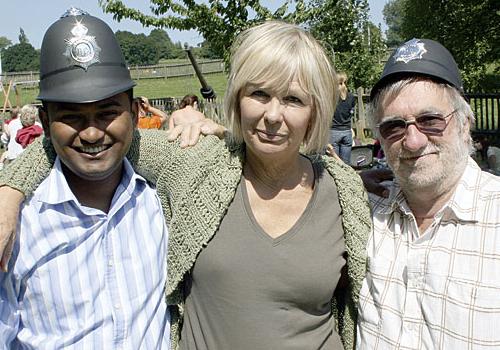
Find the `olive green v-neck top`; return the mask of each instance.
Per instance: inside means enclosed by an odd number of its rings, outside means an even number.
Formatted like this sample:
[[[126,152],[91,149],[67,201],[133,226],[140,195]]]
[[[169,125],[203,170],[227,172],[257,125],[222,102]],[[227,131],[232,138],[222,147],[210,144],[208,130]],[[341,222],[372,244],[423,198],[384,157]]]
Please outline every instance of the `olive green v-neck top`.
[[[252,214],[243,177],[227,213],[214,237],[200,253],[186,284],[186,298],[183,328],[181,332],[180,349],[343,349],[339,335],[335,331],[334,319],[331,313],[331,299],[346,261],[342,256],[345,250],[344,235],[341,220],[341,213],[336,186],[324,169],[315,169],[315,185],[313,194],[304,212],[291,229],[274,239],[264,232]]]

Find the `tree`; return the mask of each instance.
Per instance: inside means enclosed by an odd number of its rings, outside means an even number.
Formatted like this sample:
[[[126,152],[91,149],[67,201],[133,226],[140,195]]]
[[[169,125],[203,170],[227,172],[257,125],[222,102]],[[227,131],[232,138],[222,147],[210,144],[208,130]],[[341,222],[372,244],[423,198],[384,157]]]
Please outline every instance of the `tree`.
[[[229,49],[237,33],[256,23],[260,22],[266,19],[281,19],[293,22],[300,22],[305,0],[287,0],[276,11],[272,12],[257,0],[228,0],[223,2],[219,0],[213,0],[206,3],[202,2],[198,3],[193,0],[172,1],[168,0],[151,0],[151,10],[154,15],[147,15],[138,10],[127,7],[121,0],[98,0],[105,12],[113,14],[114,19],[119,21],[126,18],[138,21],[145,26],[151,26],[157,28],[166,28],[182,30],[196,29],[210,45],[214,53],[220,57],[229,58]],[[295,5],[295,12],[289,12],[288,8],[292,1]]]
[[[171,40],[167,33],[163,30],[159,29],[153,29],[147,38],[153,43],[157,50],[159,59],[166,59],[175,58],[178,54],[177,50],[174,44]]]
[[[403,43],[405,39],[401,30],[404,14],[404,0],[390,0],[384,5],[383,12],[384,20],[387,25],[388,29],[386,31],[386,43],[388,47],[396,47]]]
[[[23,44],[24,43],[29,43],[29,41],[23,29],[21,27],[20,29],[20,33],[18,37],[19,41],[19,43]]]
[[[27,42],[23,42],[18,44],[13,45],[3,50],[2,57],[3,69],[7,72],[14,72],[34,70],[39,70],[39,53],[32,45]]]
[[[196,52],[198,56],[204,58],[213,59],[222,58],[218,54],[212,47],[209,42],[205,41],[204,41],[198,47]]]
[[[430,0],[403,0],[404,15],[401,27],[401,31],[406,38],[421,37],[437,40],[450,50],[462,70],[465,87],[469,91],[478,88],[486,73],[487,64],[495,63],[498,67],[500,44],[500,13],[497,0],[440,1]]]
[[[156,28],[171,28],[181,30],[195,29],[206,39],[200,54],[224,58],[227,62],[229,58],[229,49],[236,35],[248,27],[267,19],[279,19],[292,23],[309,24],[314,35],[323,42],[334,58],[340,53],[334,63],[350,73],[355,86],[370,86],[379,70],[378,59],[382,44],[381,41],[369,39],[371,31],[377,32],[377,27],[368,25],[368,0],[282,0],[280,6],[273,12],[260,4],[260,0],[212,0],[208,1],[182,0],[151,0],[151,10],[154,15],[146,15],[138,10],[127,7],[122,0],[99,0],[105,12],[113,14],[115,20],[126,18],[139,21],[145,26],[152,26]],[[210,49],[205,51],[207,45]]]
[[[0,36],[0,51],[6,48],[12,44],[11,40],[3,36]]]
[[[368,21],[368,12],[369,8],[367,0],[312,0],[305,12],[308,16],[307,21],[313,34],[331,54],[332,60],[337,70],[347,72],[352,87],[369,87],[375,82],[381,70],[380,59],[384,46],[379,28]]]
[[[143,34],[136,34],[126,31],[117,31],[115,34],[124,55],[125,59],[129,65],[150,65],[158,63],[159,57],[157,47],[153,41]]]

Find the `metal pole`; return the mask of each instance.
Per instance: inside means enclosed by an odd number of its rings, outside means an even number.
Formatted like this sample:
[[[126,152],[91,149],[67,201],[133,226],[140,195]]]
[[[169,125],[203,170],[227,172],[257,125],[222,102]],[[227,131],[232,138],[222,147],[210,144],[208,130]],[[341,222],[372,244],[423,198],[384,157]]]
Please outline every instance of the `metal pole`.
[[[202,87],[200,89],[200,93],[202,94],[203,98],[208,100],[212,100],[216,98],[216,95],[212,88],[208,85],[202,74],[196,61],[192,53],[190,48],[188,48],[184,51],[186,51],[189,59],[193,67],[199,81]]]

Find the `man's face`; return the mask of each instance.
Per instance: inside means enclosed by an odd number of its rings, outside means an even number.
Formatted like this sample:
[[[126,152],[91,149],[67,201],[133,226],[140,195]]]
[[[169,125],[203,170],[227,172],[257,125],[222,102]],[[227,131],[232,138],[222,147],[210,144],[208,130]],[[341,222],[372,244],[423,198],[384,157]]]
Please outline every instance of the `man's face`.
[[[76,175],[81,178],[90,181],[97,181],[104,180],[121,171],[122,162],[129,148],[136,123],[135,117],[131,109],[131,103],[126,93],[121,93],[109,98],[93,103],[80,104],[68,103],[48,103],[47,109],[48,119],[46,115],[43,119],[45,129],[52,142],[54,148],[64,165]]]
[[[381,144],[385,152],[389,165],[393,170],[399,182],[404,189],[416,190],[430,188],[450,188],[463,172],[468,154],[467,140],[469,129],[467,124],[461,133],[457,120],[453,114],[445,120],[449,124],[441,134],[432,136],[421,133],[414,124],[409,124],[402,138],[394,140],[387,140],[381,137]],[[414,120],[417,115],[424,113],[438,113],[445,116],[451,113],[453,109],[448,97],[448,93],[440,86],[428,81],[418,81],[408,85],[393,99],[384,98],[378,120],[379,123],[397,116],[409,121]]]

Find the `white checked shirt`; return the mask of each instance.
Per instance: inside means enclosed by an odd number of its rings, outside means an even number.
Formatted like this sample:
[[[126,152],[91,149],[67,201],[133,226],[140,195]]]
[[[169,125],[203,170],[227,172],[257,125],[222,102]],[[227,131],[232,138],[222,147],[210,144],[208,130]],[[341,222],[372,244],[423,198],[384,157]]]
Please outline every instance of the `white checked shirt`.
[[[59,158],[49,176],[38,188],[33,196],[22,209],[14,252],[9,267],[9,273],[0,273],[0,349],[165,349],[169,348],[170,320],[164,296],[166,277],[166,261],[168,234],[159,200],[154,189],[150,188],[144,179],[134,172],[127,160],[124,161],[124,174],[116,190],[108,213],[80,205],[70,189],[62,172]]]
[[[368,243],[368,271],[360,293],[357,349],[500,349],[500,178],[484,172],[469,158],[466,169],[452,198],[435,216],[434,223],[420,237],[416,222],[397,184],[393,185],[389,198],[372,197],[374,224],[374,232]]]

